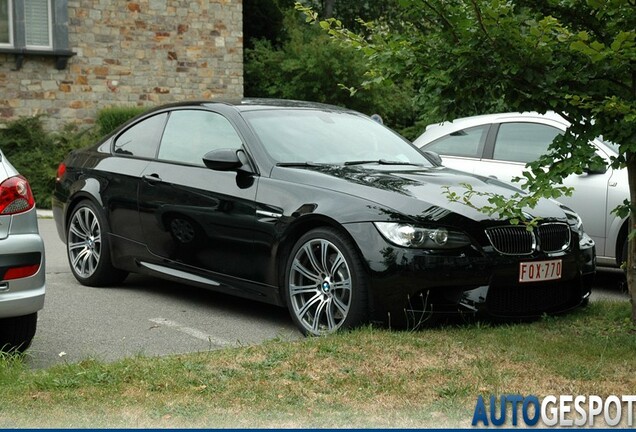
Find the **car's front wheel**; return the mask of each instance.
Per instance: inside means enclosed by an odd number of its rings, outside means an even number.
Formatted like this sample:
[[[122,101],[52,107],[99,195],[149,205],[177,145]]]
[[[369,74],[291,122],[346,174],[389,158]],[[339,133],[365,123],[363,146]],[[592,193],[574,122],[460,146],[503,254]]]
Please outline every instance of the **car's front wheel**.
[[[121,282],[127,276],[126,272],[113,267],[110,254],[109,239],[109,231],[104,217],[101,212],[93,202],[86,200],[79,203],[72,213],[67,231],[67,249],[70,267],[74,276],[81,284],[91,286],[104,286]]]
[[[37,313],[34,313],[24,316],[13,317],[0,319],[0,351],[7,352],[22,352],[29,347],[36,332],[37,320]]]
[[[365,322],[368,317],[368,309],[367,305],[368,291],[367,275],[358,252],[351,241],[332,228],[319,228],[306,233],[296,243],[291,252],[286,269],[285,293],[288,307],[294,321],[305,335],[321,335],[331,333],[343,328],[350,328]]]

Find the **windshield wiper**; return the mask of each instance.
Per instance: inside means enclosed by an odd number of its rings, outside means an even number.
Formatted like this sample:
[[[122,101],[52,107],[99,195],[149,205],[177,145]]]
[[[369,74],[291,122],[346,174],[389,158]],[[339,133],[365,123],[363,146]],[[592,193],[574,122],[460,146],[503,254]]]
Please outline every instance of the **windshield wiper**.
[[[325,164],[318,163],[312,162],[280,162],[275,165],[281,167],[321,167],[327,165]]]
[[[378,160],[366,160],[352,161],[348,161],[344,163],[345,166],[358,165],[368,164],[391,165],[399,165],[420,166],[424,165],[416,163],[401,161],[394,161],[383,159]]]

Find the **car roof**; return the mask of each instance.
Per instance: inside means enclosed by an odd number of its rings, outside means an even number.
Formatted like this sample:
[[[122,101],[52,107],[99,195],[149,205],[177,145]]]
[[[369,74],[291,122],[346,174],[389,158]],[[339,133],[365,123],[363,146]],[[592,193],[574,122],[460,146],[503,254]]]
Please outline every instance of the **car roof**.
[[[162,110],[168,108],[199,107],[206,107],[211,108],[215,106],[222,105],[231,106],[240,111],[272,109],[298,108],[311,109],[316,109],[333,111],[354,112],[348,109],[331,105],[315,102],[268,98],[244,98],[242,99],[197,100],[183,101],[160,105],[154,107],[149,111]]]
[[[322,103],[296,100],[259,98],[245,98],[240,101],[240,104],[237,104],[237,109],[242,111],[256,109],[268,109],[291,108],[298,108],[315,109],[335,111],[352,111],[348,109],[336,106]]]
[[[533,121],[541,122],[548,121],[559,123],[566,127],[570,124],[559,115],[553,112],[549,112],[542,114],[535,112],[510,112],[506,113],[489,114],[459,118],[452,121],[428,125],[424,133],[415,140],[415,144],[421,146],[437,139],[447,134],[468,128],[485,124],[519,120],[524,121]]]

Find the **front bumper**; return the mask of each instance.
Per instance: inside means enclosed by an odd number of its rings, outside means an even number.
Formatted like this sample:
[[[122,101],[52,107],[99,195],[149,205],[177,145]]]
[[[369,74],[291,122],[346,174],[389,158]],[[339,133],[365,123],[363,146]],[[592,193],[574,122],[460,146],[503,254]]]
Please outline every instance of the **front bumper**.
[[[370,274],[370,285],[369,306],[372,320],[398,326],[417,326],[443,314],[456,313],[485,315],[491,317],[511,319],[520,319],[567,311],[584,303],[590,294],[592,280],[595,270],[595,251],[593,243],[579,242],[578,237],[573,235],[571,248],[561,253],[549,255],[538,253],[528,256],[509,256],[471,246],[460,250],[438,251],[401,248],[391,244],[382,238],[372,224],[353,224],[347,226],[368,265]],[[519,263],[550,260],[557,259],[562,260],[562,273],[560,280],[519,283]]]

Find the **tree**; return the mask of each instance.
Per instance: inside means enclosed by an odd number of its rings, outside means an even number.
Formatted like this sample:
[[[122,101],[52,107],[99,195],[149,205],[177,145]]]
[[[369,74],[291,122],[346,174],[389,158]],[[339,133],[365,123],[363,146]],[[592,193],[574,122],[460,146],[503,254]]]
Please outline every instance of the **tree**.
[[[342,86],[357,87],[361,85],[365,67],[365,61],[362,53],[349,47],[331,44],[328,36],[318,28],[307,26],[293,9],[284,12],[283,24],[284,34],[277,44],[267,39],[252,40],[252,48],[245,48],[245,95],[249,97],[263,97],[307,100],[349,107],[370,115],[379,114],[390,127],[403,131],[414,122],[415,112],[410,102],[410,94],[408,85],[397,89],[388,82],[381,83],[366,91],[353,94]]]
[[[491,196],[485,212],[499,212],[512,218],[521,218],[521,209],[534,203],[541,197],[557,197],[570,191],[560,185],[563,178],[572,173],[583,173],[588,166],[600,163],[589,144],[590,139],[601,136],[620,145],[620,156],[611,162],[614,168],[627,167],[631,197],[616,211],[630,217],[629,255],[626,270],[632,305],[632,321],[636,324],[636,241],[631,241],[636,224],[636,185],[636,0],[400,0],[397,19],[365,23],[365,34],[353,33],[333,18],[318,23],[333,37],[363,52],[367,60],[366,82],[407,79],[417,84],[414,103],[429,116],[441,120],[495,111],[555,111],[573,123],[564,137],[555,140],[546,155],[528,166],[523,185],[529,194],[506,202],[501,197]],[[318,18],[311,10],[297,3],[297,8],[305,12],[309,21],[318,22]],[[461,198],[456,192],[452,199],[470,198],[471,191],[467,190]]]
[[[245,47],[251,49],[257,40],[267,40],[278,48],[288,35],[287,27],[284,21],[285,14],[294,9],[295,0],[243,0],[243,31]],[[305,5],[310,6],[323,19],[330,18],[337,15],[340,21],[350,29],[361,30],[358,20],[373,20],[379,17],[392,16],[392,11],[397,9],[398,0],[304,0]]]
[[[284,23],[283,25],[284,12],[293,6],[293,0],[243,0],[243,28],[244,44],[245,48],[249,49],[253,48],[256,40],[267,40],[274,45],[278,45],[284,37]]]

